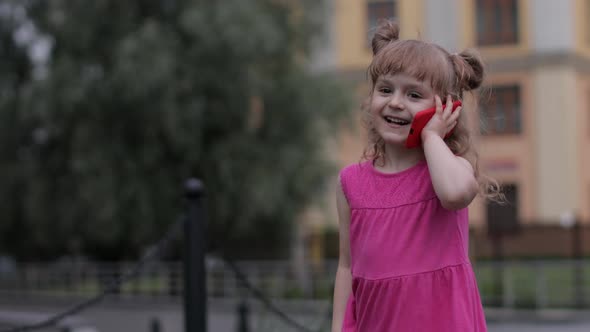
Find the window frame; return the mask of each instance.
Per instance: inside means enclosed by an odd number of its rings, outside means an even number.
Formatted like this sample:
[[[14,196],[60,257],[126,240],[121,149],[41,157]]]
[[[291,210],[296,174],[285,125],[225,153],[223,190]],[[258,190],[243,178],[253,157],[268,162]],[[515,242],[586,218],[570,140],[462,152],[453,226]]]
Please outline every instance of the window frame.
[[[365,7],[366,11],[366,26],[367,36],[366,43],[367,47],[371,48],[371,42],[375,32],[375,30],[378,25],[380,21],[384,19],[397,21],[399,18],[399,0],[368,0]],[[383,9],[379,10],[372,10],[371,7],[378,6],[388,6],[391,5],[391,16],[384,17],[377,15],[377,17],[373,19],[372,14],[373,11],[384,13],[388,11]]]
[[[480,134],[485,137],[512,135],[519,135],[523,134],[523,89],[521,84],[517,83],[504,83],[502,84],[494,84],[488,87],[490,94],[489,102],[482,103],[480,114]],[[497,95],[501,92],[500,96]]]
[[[521,44],[521,35],[522,33],[520,23],[521,17],[519,0],[474,0],[475,27],[475,44],[479,47],[514,46]]]

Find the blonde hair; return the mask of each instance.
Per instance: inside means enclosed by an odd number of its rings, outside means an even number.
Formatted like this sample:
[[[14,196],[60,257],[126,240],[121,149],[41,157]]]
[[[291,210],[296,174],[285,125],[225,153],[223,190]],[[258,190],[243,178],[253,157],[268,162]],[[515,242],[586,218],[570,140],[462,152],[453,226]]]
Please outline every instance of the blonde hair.
[[[470,93],[476,105],[478,97],[473,91],[481,86],[484,78],[484,69],[482,59],[475,50],[466,50],[457,54],[452,54],[443,48],[435,44],[417,40],[399,40],[399,28],[397,24],[391,21],[383,21],[376,30],[372,43],[373,59],[367,71],[371,81],[371,95],[378,77],[384,75],[402,73],[410,75],[421,81],[428,82],[436,93],[440,96],[450,95],[455,99],[463,99],[464,93]],[[473,143],[471,133],[463,111],[451,136],[444,140],[454,154],[466,158],[473,166],[476,178],[480,186],[480,194],[486,198],[499,202],[503,201],[503,196],[496,181],[480,173],[478,162],[479,157]],[[376,161],[382,160],[385,152],[385,143],[374,127],[368,111],[368,107],[371,96],[363,103],[364,122],[368,130],[369,144],[366,148],[363,155],[364,159]]]

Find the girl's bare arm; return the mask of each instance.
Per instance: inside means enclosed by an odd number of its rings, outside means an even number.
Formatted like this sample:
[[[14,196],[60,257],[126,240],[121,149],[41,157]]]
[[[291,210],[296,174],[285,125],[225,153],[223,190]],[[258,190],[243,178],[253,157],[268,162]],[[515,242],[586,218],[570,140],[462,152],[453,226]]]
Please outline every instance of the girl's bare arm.
[[[445,143],[442,137],[454,127],[457,122],[462,108],[458,108],[455,112],[451,112],[451,108],[452,101],[449,95],[444,106],[441,100],[437,95],[434,100],[437,107],[436,113],[422,132],[423,147],[434,189],[443,206],[450,210],[457,210],[468,206],[477,194],[479,188],[472,165],[465,159],[454,154]]]
[[[478,184],[475,178],[473,168],[467,160],[461,157],[454,155],[440,136],[432,135],[427,135],[423,141],[423,146],[431,177],[434,189],[443,206],[447,209],[452,210],[461,209],[468,206],[477,194],[478,190]]]
[[[352,281],[350,265],[350,243],[349,236],[350,214],[350,209],[343,192],[340,182],[338,180],[337,192],[336,196],[339,224],[339,258],[337,271],[335,281],[333,305],[332,326],[332,332],[341,332],[347,301],[351,293]]]

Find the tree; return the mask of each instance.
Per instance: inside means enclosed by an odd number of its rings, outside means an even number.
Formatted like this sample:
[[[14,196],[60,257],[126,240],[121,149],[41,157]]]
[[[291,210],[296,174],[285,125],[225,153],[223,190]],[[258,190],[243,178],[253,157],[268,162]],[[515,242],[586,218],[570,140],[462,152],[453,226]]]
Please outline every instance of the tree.
[[[0,224],[0,232],[3,244],[5,239],[15,239],[17,235],[27,232],[27,226],[24,221],[24,212],[17,199],[23,195],[22,180],[23,169],[14,161],[20,158],[26,158],[26,151],[19,149],[19,142],[29,140],[31,137],[24,137],[24,133],[19,130],[15,130],[15,123],[26,125],[27,120],[23,119],[19,111],[19,99],[21,92],[25,90],[32,72],[33,65],[30,60],[25,45],[19,42],[15,35],[20,27],[24,26],[24,10],[5,2],[0,5],[0,64],[0,160],[1,188],[0,209],[6,212],[6,218]],[[26,242],[12,240],[10,244],[14,252],[26,252]]]
[[[310,72],[307,63],[311,41],[318,25],[306,14],[318,9],[315,1],[299,1],[295,9],[290,1],[260,0],[191,1],[187,0],[84,0],[54,1],[32,0],[27,3],[25,21],[33,24],[36,36],[52,45],[48,62],[35,72],[31,60],[23,69],[15,97],[1,97],[3,173],[0,182],[0,200],[4,203],[0,231],[1,249],[23,258],[48,258],[78,250],[100,259],[131,258],[155,239],[182,211],[182,182],[192,176],[201,178],[206,186],[211,244],[233,254],[255,252],[253,243],[264,243],[263,253],[279,253],[288,247],[289,232],[298,213],[321,193],[330,164],[322,143],[347,114],[348,104],[341,86],[328,76]],[[24,54],[14,58],[27,64]]]

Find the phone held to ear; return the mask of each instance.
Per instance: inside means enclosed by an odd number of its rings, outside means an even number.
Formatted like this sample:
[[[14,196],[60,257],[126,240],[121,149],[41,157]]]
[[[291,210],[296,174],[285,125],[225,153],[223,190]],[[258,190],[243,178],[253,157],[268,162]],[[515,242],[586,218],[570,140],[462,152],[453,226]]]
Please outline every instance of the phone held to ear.
[[[436,109],[436,105],[434,107],[418,112],[414,118],[411,124],[410,132],[406,141],[406,148],[412,148],[419,147],[421,144],[421,134],[422,130],[435,113]],[[462,105],[461,101],[457,100],[452,103],[452,112],[456,111],[456,108]],[[453,130],[452,130],[444,137],[446,138],[450,136]]]

